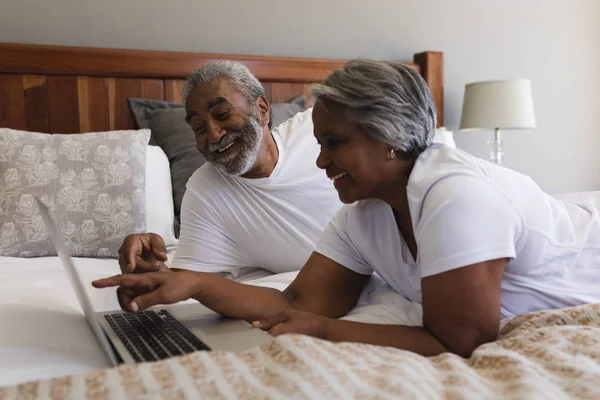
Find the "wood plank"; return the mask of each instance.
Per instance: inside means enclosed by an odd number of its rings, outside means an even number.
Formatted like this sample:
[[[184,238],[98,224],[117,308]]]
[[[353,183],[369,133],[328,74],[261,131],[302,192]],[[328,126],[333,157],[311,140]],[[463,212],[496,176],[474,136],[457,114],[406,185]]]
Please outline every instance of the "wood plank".
[[[271,85],[273,84],[266,82],[261,82],[262,86],[265,91],[267,99],[271,102]]]
[[[180,103],[182,102],[182,98],[181,94],[183,86],[184,80],[176,80],[166,79],[164,82],[165,91],[164,100],[171,102]]]
[[[271,83],[271,95],[270,99],[271,103],[281,103],[288,102],[292,98],[299,95],[302,95],[304,92],[303,84],[299,83]]]
[[[259,80],[267,82],[320,82],[332,71],[341,67],[347,60],[282,57],[256,56],[204,53],[134,50],[92,48],[4,43],[0,45],[0,72],[26,73],[33,74],[147,78],[176,78],[185,79],[190,72],[211,61],[228,59],[241,62],[247,66]],[[415,63],[404,63],[411,65]]]
[[[79,133],[79,109],[78,98],[77,77],[55,76],[47,76],[49,123],[50,133],[60,133],[64,134],[73,133]]]
[[[429,85],[432,96],[437,109],[437,127],[440,127],[444,125],[444,84],[443,61],[443,53],[439,52],[422,52],[424,53],[415,54],[414,58],[415,62],[419,64],[421,74]]]
[[[29,131],[45,133],[50,133],[48,106],[48,91],[46,77],[42,75],[25,75],[22,77],[25,100],[25,117],[26,129]]]
[[[114,127],[116,123],[115,117],[116,118],[113,108],[116,101],[115,97],[116,93],[116,78],[107,78],[106,82],[108,102],[109,129],[110,130],[114,130]]]
[[[0,74],[0,127],[13,128],[11,129],[26,130],[25,113],[25,100],[23,86],[23,81],[21,75],[6,75]]]
[[[108,105],[107,83],[105,78],[89,77],[77,77],[79,115],[80,132],[101,132],[109,130]]]
[[[312,102],[312,98],[310,90],[310,85],[312,84],[303,84],[302,91],[303,89],[303,93],[306,99],[306,108],[312,107],[313,106]]]
[[[136,129],[131,110],[127,101],[129,97],[138,98],[142,97],[142,79],[118,78],[108,78],[109,120],[109,130],[119,130]]]
[[[160,79],[141,79],[141,89],[143,98],[159,100],[164,100],[165,96],[164,81]]]

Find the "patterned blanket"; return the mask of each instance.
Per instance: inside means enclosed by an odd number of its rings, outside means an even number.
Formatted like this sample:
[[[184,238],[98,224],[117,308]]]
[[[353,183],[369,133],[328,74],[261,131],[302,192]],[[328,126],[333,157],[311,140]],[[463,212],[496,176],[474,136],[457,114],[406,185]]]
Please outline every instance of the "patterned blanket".
[[[445,399],[464,398],[484,399],[491,398],[562,399],[579,398],[600,399],[600,303],[560,310],[533,313],[516,317],[503,327],[498,341],[479,347],[469,360],[450,354],[427,358],[408,352],[390,348],[348,343],[337,344],[299,335],[288,335],[277,338],[259,348],[240,353],[200,352],[159,362],[125,366],[79,375],[32,382],[0,389],[0,400],[25,399],[153,399],[157,398],[174,399],[194,398],[221,399],[250,398],[254,399],[285,398],[333,399],[342,398],[384,398]]]

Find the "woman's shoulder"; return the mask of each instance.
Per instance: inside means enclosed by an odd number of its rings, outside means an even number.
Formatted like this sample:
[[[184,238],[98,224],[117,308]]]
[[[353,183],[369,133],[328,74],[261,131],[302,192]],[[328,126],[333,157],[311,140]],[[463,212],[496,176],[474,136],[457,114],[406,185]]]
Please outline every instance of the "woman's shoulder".
[[[515,186],[531,188],[537,187],[531,178],[518,172],[472,155],[463,150],[440,144],[435,144],[426,150],[418,157],[409,179],[407,190],[416,196],[423,197],[436,185],[449,179],[456,185],[466,185],[471,190],[475,190],[479,187],[483,190],[491,187],[504,192],[511,192]]]
[[[520,214],[527,210],[538,207],[546,202],[545,195],[532,179],[527,176],[468,154],[466,152],[441,146],[437,148],[428,149],[417,161],[409,179],[407,194],[414,224],[425,218],[425,214],[438,212],[441,208],[459,210],[464,213],[481,212],[497,209],[511,209]]]
[[[477,175],[486,171],[488,162],[482,159],[476,157],[460,149],[442,144],[436,143],[420,154],[416,161],[410,177],[411,180],[417,180],[432,176],[454,174],[461,172],[467,173],[471,175]]]
[[[418,197],[424,197],[433,186],[449,178],[453,178],[458,182],[462,181],[469,182],[469,186],[480,184],[485,187],[490,184],[495,185],[495,182],[503,181],[502,176],[509,175],[514,172],[472,155],[462,150],[441,144],[435,144],[419,155],[411,172],[407,188],[408,192]],[[463,177],[467,179],[457,178]]]

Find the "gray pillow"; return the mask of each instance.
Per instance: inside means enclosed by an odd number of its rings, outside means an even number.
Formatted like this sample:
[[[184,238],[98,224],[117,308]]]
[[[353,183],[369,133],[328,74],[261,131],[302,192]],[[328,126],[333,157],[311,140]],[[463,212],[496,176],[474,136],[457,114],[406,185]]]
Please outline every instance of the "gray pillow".
[[[195,137],[193,131],[185,121],[185,110],[182,104],[156,100],[131,98],[128,101],[138,128],[149,128],[151,132],[150,143],[161,147],[169,159],[170,164],[175,218],[175,236],[179,238],[181,204],[187,182],[196,169],[203,165],[206,161],[196,147]],[[271,104],[273,127],[277,126],[299,112],[304,111],[306,102],[304,96],[297,96],[289,103]]]
[[[0,128],[0,243],[0,256],[14,256],[27,257],[56,255],[33,196],[48,206],[55,218],[64,236],[66,245],[72,256],[85,257],[118,257],[117,252],[127,234],[146,231],[145,176],[146,147],[151,133],[147,130],[89,133],[73,135],[45,134]]]
[[[204,164],[205,160],[201,153],[197,150],[194,133],[185,120],[185,109],[180,104],[144,99],[129,98],[128,100],[135,120],[138,127],[148,127],[151,131],[150,143],[161,147],[168,159],[170,164],[173,201],[174,205],[175,224],[174,228],[175,236],[179,238],[181,204],[187,182],[195,170]]]

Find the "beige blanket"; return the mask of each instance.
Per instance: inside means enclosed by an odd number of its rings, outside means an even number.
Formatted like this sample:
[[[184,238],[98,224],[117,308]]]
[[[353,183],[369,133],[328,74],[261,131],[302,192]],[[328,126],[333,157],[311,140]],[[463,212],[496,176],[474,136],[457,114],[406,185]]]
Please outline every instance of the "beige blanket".
[[[282,336],[259,348],[242,353],[200,352],[159,362],[128,366],[79,375],[33,382],[0,389],[0,400],[83,398],[88,399],[211,398],[299,398],[322,399],[351,398],[416,398],[420,399],[455,398],[489,398],[560,399],[577,398],[600,399],[600,304],[576,307],[568,309],[527,314],[513,319],[503,328],[498,341],[479,347],[468,360],[449,354],[428,358],[397,349],[350,343],[336,344],[299,335]]]

